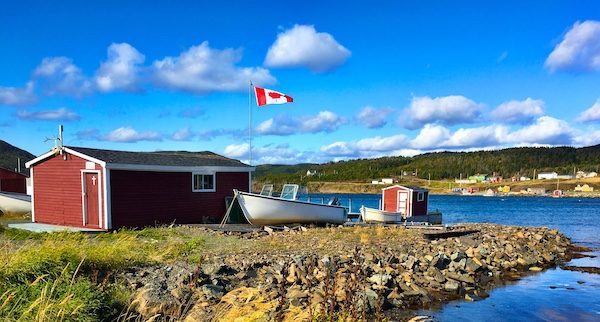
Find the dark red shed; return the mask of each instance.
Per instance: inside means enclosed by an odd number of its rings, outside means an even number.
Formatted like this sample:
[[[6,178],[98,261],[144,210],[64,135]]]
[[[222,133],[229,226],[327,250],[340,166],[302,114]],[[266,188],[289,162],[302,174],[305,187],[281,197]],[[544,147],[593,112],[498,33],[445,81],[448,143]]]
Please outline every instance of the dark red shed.
[[[132,152],[72,147],[56,148],[25,164],[30,168],[33,188],[32,203],[32,220],[36,222],[89,228],[112,229],[160,224],[218,222],[225,213],[225,198],[233,195],[233,189],[248,191],[251,184],[251,173],[255,169],[239,161],[209,152]]]
[[[428,198],[429,190],[419,187],[395,185],[382,189],[382,207],[384,211],[401,213],[406,217],[425,215],[427,215],[428,203]]]
[[[27,176],[20,173],[16,172],[0,167],[0,192],[9,192],[22,193],[26,193],[26,182]]]

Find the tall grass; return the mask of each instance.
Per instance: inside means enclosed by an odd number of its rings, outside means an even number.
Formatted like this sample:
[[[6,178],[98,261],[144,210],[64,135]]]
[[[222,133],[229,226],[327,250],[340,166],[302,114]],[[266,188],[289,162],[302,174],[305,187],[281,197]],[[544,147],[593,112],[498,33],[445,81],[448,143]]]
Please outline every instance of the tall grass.
[[[131,295],[114,279],[114,272],[131,267],[178,260],[199,261],[207,239],[203,234],[185,234],[175,228],[149,228],[141,230],[124,230],[96,235],[66,232],[50,233],[32,233],[19,230],[2,228],[0,232],[0,321],[95,321],[116,319],[128,304]]]

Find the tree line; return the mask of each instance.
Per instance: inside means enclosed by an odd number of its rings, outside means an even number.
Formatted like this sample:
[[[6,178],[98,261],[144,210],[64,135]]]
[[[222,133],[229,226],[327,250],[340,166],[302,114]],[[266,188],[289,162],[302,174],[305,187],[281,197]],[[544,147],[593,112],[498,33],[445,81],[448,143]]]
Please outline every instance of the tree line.
[[[598,172],[600,164],[600,145],[582,148],[564,147],[531,147],[513,148],[491,151],[461,152],[451,152],[447,151],[421,154],[413,157],[385,157],[373,159],[360,159],[319,164],[277,165],[258,165],[254,177],[257,181],[278,183],[283,182],[337,181],[352,181],[363,182],[388,177],[400,177],[405,175],[434,180],[451,179],[477,174],[494,174],[509,178],[513,176],[525,176],[533,178],[535,173],[555,171],[561,174],[572,174],[576,171],[594,171]],[[314,171],[315,175],[306,175],[308,170]]]

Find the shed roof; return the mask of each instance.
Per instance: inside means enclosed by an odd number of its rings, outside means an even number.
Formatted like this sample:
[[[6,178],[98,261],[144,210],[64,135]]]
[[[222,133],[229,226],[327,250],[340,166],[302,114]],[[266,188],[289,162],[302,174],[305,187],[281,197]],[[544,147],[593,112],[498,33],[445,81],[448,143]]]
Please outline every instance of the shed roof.
[[[243,163],[241,161],[225,157],[209,151],[194,152],[182,151],[137,152],[99,149],[65,146],[64,149],[67,153],[77,153],[97,161],[112,165],[149,166],[165,167],[186,168],[209,167],[224,167],[247,168],[252,171],[253,167]],[[42,161],[46,158],[57,153],[60,150],[53,150],[27,163],[28,167]]]
[[[149,165],[174,166],[192,167],[195,166],[220,166],[251,167],[238,160],[228,158],[209,151],[194,152],[182,151],[137,152],[97,149],[78,147],[67,147],[73,150],[108,163],[126,164]]]
[[[428,189],[417,186],[411,186],[393,185],[395,186],[391,186],[381,189],[384,190],[395,188],[398,188],[411,190],[416,191],[429,191]]]

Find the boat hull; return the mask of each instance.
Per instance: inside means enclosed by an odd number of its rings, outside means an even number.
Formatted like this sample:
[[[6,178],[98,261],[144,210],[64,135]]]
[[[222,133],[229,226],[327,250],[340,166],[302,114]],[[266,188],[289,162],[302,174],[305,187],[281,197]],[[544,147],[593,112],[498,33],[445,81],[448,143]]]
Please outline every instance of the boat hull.
[[[364,207],[361,207],[360,211],[362,220],[367,223],[389,223],[402,222],[403,220],[401,213],[393,212],[388,212],[376,209]]]
[[[0,210],[5,214],[26,214],[31,213],[31,196],[25,194],[15,193],[0,192]]]
[[[276,225],[297,223],[300,224],[323,223],[342,224],[347,221],[347,213],[345,208],[340,206],[326,205],[318,204],[295,200],[289,200],[249,193],[236,191],[236,197],[244,215],[249,223],[253,225]]]
[[[401,213],[391,212],[386,212],[378,209],[368,208],[363,206],[360,211],[361,213],[361,219],[366,223],[392,223],[407,222],[435,224],[442,224],[442,214],[439,212],[430,212],[426,215],[411,216],[406,218],[403,217]]]

